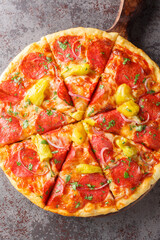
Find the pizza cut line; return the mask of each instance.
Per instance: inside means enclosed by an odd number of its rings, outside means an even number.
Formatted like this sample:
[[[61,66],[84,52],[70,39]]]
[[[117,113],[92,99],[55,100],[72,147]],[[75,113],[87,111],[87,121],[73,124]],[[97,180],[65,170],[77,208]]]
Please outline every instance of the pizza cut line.
[[[14,187],[36,205],[46,210],[66,216],[86,217],[117,212],[143,196],[160,178],[160,69],[146,54],[116,33],[107,33],[98,29],[86,28],[75,28],[44,36],[41,40],[26,47],[8,66],[0,78],[0,166]]]

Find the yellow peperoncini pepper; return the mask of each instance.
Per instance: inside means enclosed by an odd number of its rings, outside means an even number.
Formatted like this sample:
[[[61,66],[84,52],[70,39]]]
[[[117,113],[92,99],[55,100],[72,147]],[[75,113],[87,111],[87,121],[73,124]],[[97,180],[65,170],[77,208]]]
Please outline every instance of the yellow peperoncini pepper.
[[[64,69],[63,70],[61,74],[63,78],[66,78],[72,75],[77,75],[75,76],[80,75],[78,76],[86,75],[91,72],[91,69],[89,64],[88,63],[84,63],[82,64],[71,64]]]
[[[128,101],[124,103],[116,109],[125,116],[128,117],[136,116],[138,114],[139,110],[139,105],[137,104],[132,100]]]
[[[102,171],[100,167],[98,166],[91,165],[87,164],[80,164],[76,166],[76,172],[79,173],[83,174],[92,173],[102,173]]]
[[[44,78],[40,80],[34,85],[33,86],[33,87],[29,89],[24,99],[26,101],[28,101],[28,99],[33,103],[31,104],[35,104],[37,106],[41,106],[41,105],[43,101],[45,96],[44,93],[46,89],[49,85],[49,80],[48,78]]]
[[[122,137],[121,138],[117,138],[115,142],[116,142],[117,146],[121,149],[122,149],[123,153],[128,157],[131,157],[137,154],[137,151],[135,147],[130,144],[126,138]]]
[[[47,141],[44,139],[38,134],[36,135],[31,136],[31,138],[35,145],[36,145],[38,154],[41,162],[46,161],[47,161],[52,158],[52,153],[49,146]]]
[[[125,84],[121,84],[118,88],[116,92],[115,97],[117,105],[120,105],[124,103],[125,102],[130,101],[128,100],[133,100],[132,91],[130,87],[126,84],[124,83]]]
[[[70,113],[70,116],[76,120],[79,121],[83,118],[84,112],[84,111],[79,110],[73,113]]]
[[[83,126],[81,122],[79,122],[73,130],[71,138],[73,142],[75,142],[77,144],[81,144],[85,141],[86,137],[86,133]]]

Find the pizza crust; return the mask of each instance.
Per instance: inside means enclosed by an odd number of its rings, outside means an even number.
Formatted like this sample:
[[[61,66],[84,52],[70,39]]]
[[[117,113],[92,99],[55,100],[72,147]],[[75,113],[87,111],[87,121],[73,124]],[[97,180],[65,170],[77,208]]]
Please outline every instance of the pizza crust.
[[[88,38],[96,37],[103,38],[107,38],[111,40],[111,41],[115,41],[118,35],[118,33],[108,33],[104,31],[98,29],[92,28],[87,28],[80,27],[76,28],[72,28],[67,30],[59,31],[59,32],[47,35],[45,37],[47,40],[49,44],[50,44],[60,37],[63,36],[71,35],[72,36],[80,36],[84,37],[85,35],[86,34]]]

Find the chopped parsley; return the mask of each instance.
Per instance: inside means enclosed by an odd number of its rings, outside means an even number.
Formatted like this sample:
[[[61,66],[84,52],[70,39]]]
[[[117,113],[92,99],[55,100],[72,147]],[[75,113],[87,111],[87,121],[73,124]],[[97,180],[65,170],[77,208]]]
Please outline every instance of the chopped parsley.
[[[16,162],[17,164],[17,166],[21,166],[21,162]]]
[[[29,170],[32,170],[33,167],[34,166],[30,163],[28,167]]]
[[[146,125],[141,125],[136,127],[136,131],[140,132],[144,130],[146,127]]]
[[[115,120],[111,120],[110,122],[109,120],[108,126],[106,128],[108,131],[111,127],[115,126]]]
[[[156,92],[153,90],[151,90],[146,93],[148,94],[154,94]]]
[[[135,75],[134,84],[136,84],[139,78],[140,74],[137,74]]]
[[[126,178],[124,179],[129,178],[129,176],[128,172],[125,171],[124,174],[124,178]]]
[[[29,125],[28,120],[24,120],[23,123],[23,128],[26,129]]]
[[[92,195],[88,196],[86,194],[85,198],[86,200],[90,200],[90,202],[93,198],[93,196]]]
[[[78,202],[75,207],[76,208],[78,208],[80,206],[80,202]]]
[[[48,110],[48,108],[46,111],[48,116],[54,115],[53,114],[52,110]]]
[[[104,88],[104,85],[100,85],[99,88],[102,89]]]
[[[86,184],[92,191],[95,187],[95,186],[96,185]]]
[[[128,58],[124,58],[123,65],[125,65],[128,61],[132,61]]]
[[[91,110],[88,114],[88,116],[91,116],[92,113],[94,113],[94,109],[93,106]]]
[[[67,45],[59,41],[58,40],[59,47],[64,51],[67,49]]]
[[[58,150],[54,151],[53,150],[52,154],[55,154],[59,152]]]
[[[109,184],[113,181],[111,179],[106,182]]]
[[[69,182],[71,178],[71,176],[70,175],[66,175],[66,179],[65,177],[66,182]]]
[[[71,185],[73,190],[77,190],[75,189],[79,186],[78,182],[72,182]]]

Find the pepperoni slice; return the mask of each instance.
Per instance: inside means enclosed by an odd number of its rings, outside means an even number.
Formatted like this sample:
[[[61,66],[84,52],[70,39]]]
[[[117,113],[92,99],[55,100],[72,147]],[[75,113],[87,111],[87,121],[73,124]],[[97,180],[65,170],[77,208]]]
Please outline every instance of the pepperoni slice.
[[[56,179],[52,177],[52,178],[47,181],[44,186],[43,189],[42,202],[45,204],[46,203],[53,188],[55,180]]]
[[[134,141],[138,143],[144,144],[149,148],[154,149],[152,150],[156,150],[160,149],[160,131],[157,123],[153,123],[152,125],[148,126],[143,125],[143,127],[138,130],[140,131],[136,131],[134,135]]]
[[[99,101],[102,96],[104,95],[105,91],[104,86],[103,88],[99,86],[103,86],[99,84],[99,85],[94,95],[93,96],[92,101],[91,99],[90,105],[94,104],[98,101]]]
[[[17,77],[15,79],[13,78],[9,80],[5,81],[3,81],[0,85],[0,100],[4,102],[8,102],[15,103],[19,101],[23,98],[25,91],[24,83],[23,81],[24,79],[20,77],[19,78],[17,74]]]
[[[87,56],[89,61],[93,68],[97,70],[97,71],[101,73],[104,69],[108,61],[112,46],[112,41],[111,41],[108,39],[102,40],[98,39],[98,40],[91,42],[91,43],[88,47],[87,52]]]
[[[149,120],[155,121],[156,120],[158,119],[156,118],[160,118],[160,94],[152,95],[148,94],[150,95],[147,95],[141,98],[139,102],[139,106],[141,107],[140,116],[145,119],[146,119],[146,114],[149,114]]]
[[[125,122],[121,116],[121,115],[117,110],[113,110],[108,112],[107,112],[100,114],[99,114],[92,118],[96,121],[96,122],[95,126],[98,127],[106,132],[115,133],[115,134],[119,134]]]
[[[49,161],[51,162],[55,162],[53,163],[55,164],[58,171],[60,171],[62,165],[66,157],[69,147],[69,145],[67,146],[66,147],[62,149],[58,148],[60,149],[54,148],[54,150],[52,146],[51,145],[51,150],[53,154],[53,158]]]
[[[123,187],[132,188],[138,185],[140,182],[142,178],[142,175],[140,171],[140,168],[136,162],[132,161],[129,161],[125,158],[118,161],[118,165],[113,168],[112,167],[111,173],[114,183],[119,186]]]
[[[81,44],[79,40],[79,37],[75,36],[63,36],[56,40],[56,41],[53,46],[53,50],[55,54],[55,57],[59,59],[62,62],[66,62],[74,60],[80,55],[81,49]]]
[[[130,61],[127,61],[126,64],[123,64],[123,63],[119,65],[117,70],[116,77],[116,82],[119,86],[120,85],[124,83],[125,83],[131,87],[137,88],[142,84],[145,77],[144,72],[140,64],[139,63],[135,63]]]
[[[108,194],[109,190],[109,186],[107,185],[106,184],[103,188],[102,186],[106,183],[106,180],[103,175],[102,175],[98,173],[94,173],[92,174],[88,174],[82,177],[79,182],[80,185],[81,186],[76,189],[80,192],[81,197],[86,201],[88,202],[95,203],[104,201]]]
[[[39,79],[43,77],[48,71],[48,66],[49,62],[47,61],[46,57],[43,53],[35,52],[34,53],[30,53],[26,56],[24,58],[22,61],[20,66],[21,70],[26,77],[28,78],[35,79]]]
[[[97,135],[93,135],[91,140],[90,141],[93,149],[97,158],[100,162],[101,166],[102,165],[106,164],[110,159],[111,161],[111,159],[113,155],[113,146],[111,141],[106,137],[105,136],[104,134],[95,134]]]
[[[65,122],[65,117],[62,113],[58,112],[46,111],[42,111],[39,115],[37,119],[35,124],[36,130],[39,134],[45,133],[45,132],[53,130],[63,126],[64,124],[65,126],[66,120]]]
[[[37,152],[32,149],[26,148],[24,148],[14,154],[9,161],[9,164],[11,164],[11,170],[15,176],[24,178],[25,177],[29,177],[33,176],[33,172],[36,172],[37,168],[38,169],[40,161],[39,160],[37,154]],[[25,169],[23,165],[25,165],[26,168]],[[28,169],[28,170],[26,169],[27,167]]]
[[[21,127],[18,119],[12,116],[5,113],[2,113],[0,119],[0,144],[7,144],[15,142],[20,140],[22,132],[22,127]]]
[[[68,92],[63,81],[61,81],[58,87],[58,92],[57,90],[58,97],[64,101],[69,105],[73,105],[71,98],[68,93]]]
[[[56,182],[55,186],[51,195],[48,201],[47,206],[49,206],[56,207],[59,203],[62,195],[63,195],[65,184],[63,180],[62,181],[61,177],[58,177],[57,181]]]

